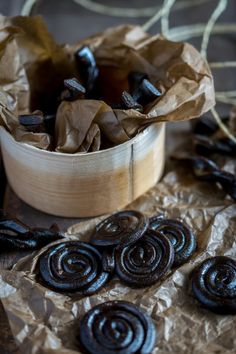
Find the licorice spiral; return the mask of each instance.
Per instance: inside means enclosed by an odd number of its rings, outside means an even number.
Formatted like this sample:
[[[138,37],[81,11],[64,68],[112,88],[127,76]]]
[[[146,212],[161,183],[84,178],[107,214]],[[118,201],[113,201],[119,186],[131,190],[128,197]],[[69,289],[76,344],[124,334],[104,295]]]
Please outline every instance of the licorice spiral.
[[[217,313],[228,314],[236,314],[236,262],[234,259],[224,256],[217,256],[206,259],[192,272],[192,289],[195,296],[199,302],[209,309]]]
[[[82,319],[80,325],[79,337],[82,344],[88,353],[95,354],[150,354],[154,348],[156,337],[155,328],[151,319],[151,318],[139,310],[136,306],[131,303],[123,301],[112,301],[110,302],[103,303],[91,309]]]
[[[137,241],[147,230],[149,225],[149,221],[148,217],[137,211],[127,210],[129,211],[122,211],[114,214],[99,223],[96,227],[95,233],[92,236],[90,241],[93,245],[105,247],[108,246],[124,245],[128,245],[132,243]]]
[[[175,254],[174,257],[174,262],[173,266],[179,266],[187,261],[196,249],[196,240],[195,236],[190,228],[181,221],[173,219],[162,219],[159,217],[150,218],[150,228],[155,230],[166,236],[170,241],[173,245]]]
[[[58,291],[76,292],[82,295],[89,295],[94,293],[99,290],[107,281],[110,274],[102,269],[102,256],[98,250],[88,243],[77,241],[69,241],[57,244],[50,247],[39,257],[39,273],[42,280],[47,286]]]
[[[151,285],[155,283],[163,277],[173,264],[174,256],[174,250],[168,238],[154,230],[149,230],[141,239],[134,244],[121,248],[120,246],[115,253],[115,271],[119,278],[130,286],[137,287],[143,287]]]

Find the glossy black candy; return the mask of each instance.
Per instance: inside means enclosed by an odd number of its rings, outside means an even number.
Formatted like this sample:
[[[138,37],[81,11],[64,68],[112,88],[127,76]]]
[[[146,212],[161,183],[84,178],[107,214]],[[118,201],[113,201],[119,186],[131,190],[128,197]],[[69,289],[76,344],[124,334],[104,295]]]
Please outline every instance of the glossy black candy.
[[[148,79],[148,75],[142,72],[135,71],[131,71],[128,76],[128,79],[130,92],[133,92],[141,83],[144,79]]]
[[[36,133],[41,133],[45,132],[44,122],[43,115],[42,113],[36,114],[38,113],[33,113],[31,114],[19,115],[19,117],[18,117],[20,125],[24,126],[27,130]]]
[[[190,228],[181,221],[174,219],[165,219],[154,217],[150,219],[150,228],[159,232],[164,235],[169,239],[172,244],[174,248],[174,262],[173,266],[179,266],[187,261],[192,255],[196,248],[196,240],[195,236]]]
[[[205,136],[200,136],[198,135],[194,137],[194,139],[195,149],[198,154],[206,156],[210,155],[214,153],[229,156],[235,156],[236,154],[236,144],[234,143],[229,139],[228,138],[213,140]]]
[[[141,311],[140,311],[138,307],[131,303],[123,301],[112,301],[103,303],[94,307],[83,317],[80,324],[79,335],[80,340],[83,346],[88,353],[93,354],[151,354],[156,342],[156,334],[154,325],[150,317]]]
[[[115,252],[115,268],[117,276],[125,283],[130,286],[139,288],[149,286],[154,284],[162,278],[172,266],[174,259],[174,249],[167,237],[156,231],[150,229],[143,237],[134,244],[121,248],[120,246]]]
[[[141,104],[142,106],[146,105],[162,95],[160,91],[148,80],[147,79],[143,79],[137,88],[131,93],[134,100]]]
[[[43,116],[39,114],[33,114],[33,113],[31,114],[19,115],[19,123],[22,125],[27,127],[28,126],[39,125],[43,123]]]
[[[29,226],[28,226],[9,214],[4,211],[5,210],[0,209],[0,232],[3,232],[4,230],[11,231],[16,234],[24,234],[29,232],[30,230]]]
[[[143,111],[143,107],[133,99],[133,98],[127,91],[123,91],[123,92],[121,96],[121,104],[122,102],[121,108],[128,109],[133,109],[137,110],[141,112]]]
[[[17,219],[8,214],[2,210],[0,210],[0,245],[1,251],[18,250],[26,250],[39,249],[48,244],[59,239],[63,238],[57,226],[53,225],[50,229],[40,228],[31,228]]]
[[[236,201],[236,177],[232,174],[228,172],[220,170],[218,171],[214,171],[213,175],[214,177],[214,181],[219,183],[227,194],[231,196],[232,199]]]
[[[82,79],[86,88],[86,90],[87,96],[91,96],[94,90],[96,80],[99,74],[99,71],[96,64],[95,58],[92,52],[89,47],[85,46],[80,47],[75,53],[75,58],[78,65],[79,71]]]
[[[224,256],[210,257],[204,261],[196,268],[194,270],[192,274],[192,289],[195,296],[200,303],[205,307],[214,312],[224,314],[236,314],[236,262],[234,259]]]
[[[109,273],[102,270],[102,254],[94,247],[87,243],[79,241],[70,241],[57,244],[50,247],[39,257],[39,272],[44,284],[57,291],[77,292],[80,295],[90,295],[100,290],[103,285],[108,281]]]
[[[141,212],[129,210],[129,211],[125,210],[114,214],[102,221],[97,225],[94,233],[91,238],[90,242],[97,246],[109,246],[124,245],[128,245],[137,241],[145,233],[148,228],[149,224],[149,219],[144,215]]]
[[[62,234],[53,232],[48,229],[39,228],[35,228],[26,233],[22,234],[17,234],[13,235],[3,231],[0,231],[0,241],[1,251],[20,250],[34,250],[39,249],[45,246],[50,243],[58,240],[63,238]]]
[[[64,85],[66,89],[61,93],[61,100],[67,100],[72,101],[81,98],[83,98],[86,92],[85,88],[84,88],[76,78],[70,78],[64,80]]]
[[[213,161],[201,156],[197,156],[179,157],[174,156],[173,159],[182,161],[191,167],[194,174],[198,179],[205,181],[219,183],[225,192],[230,195],[232,199],[236,200],[236,177],[232,174],[228,172],[221,170],[218,165],[216,165]]]

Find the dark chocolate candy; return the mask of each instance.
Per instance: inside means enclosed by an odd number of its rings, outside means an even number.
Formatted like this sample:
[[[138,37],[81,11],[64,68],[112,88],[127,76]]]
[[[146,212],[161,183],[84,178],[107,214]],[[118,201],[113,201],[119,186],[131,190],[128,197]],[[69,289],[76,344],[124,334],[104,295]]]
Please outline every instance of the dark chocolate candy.
[[[182,222],[178,220],[173,219],[169,219],[155,218],[155,217],[150,219],[150,228],[159,232],[164,235],[169,239],[172,244],[174,248],[174,262],[173,266],[179,266],[184,263],[189,259],[196,248],[196,240],[195,236],[190,228]]]
[[[57,244],[50,247],[39,257],[39,273],[44,283],[49,287],[57,291],[76,292],[81,295],[90,295],[98,291],[109,280],[109,273],[102,270],[102,254],[94,247],[87,243],[79,241],[70,241]]]
[[[131,211],[122,211],[114,214],[99,223],[96,227],[95,232],[92,236],[90,242],[97,246],[109,246],[124,245],[128,245],[135,242],[145,233],[148,228],[149,224],[149,219],[144,215],[141,212],[129,210]]]
[[[156,231],[150,229],[143,237],[134,244],[122,248],[120,247],[115,250],[115,269],[118,276],[122,281],[133,287],[144,287],[152,285],[161,279],[172,266],[174,259],[174,249],[167,237]]]
[[[192,289],[195,296],[200,303],[205,307],[217,313],[226,314],[236,314],[236,262],[235,260],[225,256],[210,257],[204,261],[196,268],[194,270],[192,274]]]
[[[150,354],[155,346],[156,338],[156,333],[154,325],[150,317],[141,311],[138,307],[131,303],[123,301],[113,301],[103,303],[94,307],[82,318],[79,330],[79,337],[82,344],[88,353],[93,354]]]

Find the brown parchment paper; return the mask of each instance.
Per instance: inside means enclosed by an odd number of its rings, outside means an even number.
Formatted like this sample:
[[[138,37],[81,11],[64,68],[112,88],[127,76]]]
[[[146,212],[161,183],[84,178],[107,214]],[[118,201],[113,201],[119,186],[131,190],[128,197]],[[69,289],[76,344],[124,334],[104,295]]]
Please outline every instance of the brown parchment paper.
[[[0,123],[6,127],[18,141],[31,144],[43,149],[51,149],[51,137],[47,134],[28,133],[23,127],[19,127],[17,116],[21,112],[39,109],[46,113],[57,113],[56,124],[55,150],[68,153],[95,151],[104,146],[101,142],[101,137],[112,146],[122,143],[130,139],[145,126],[158,121],[172,121],[185,120],[200,116],[215,104],[213,79],[208,65],[197,50],[187,43],[177,43],[169,41],[159,35],[153,36],[143,32],[139,27],[127,25],[112,28],[84,40],[72,46],[66,45],[58,45],[48,31],[41,17],[30,17],[0,18],[0,30],[4,35],[0,37],[0,52],[3,58],[0,62],[0,72],[5,74],[3,80],[0,75]],[[73,102],[63,102],[59,105],[58,97],[63,88],[63,79],[71,77],[80,77],[80,73],[76,67],[73,54],[80,46],[85,44],[89,46],[94,53],[99,70],[97,89],[103,100],[80,100]],[[148,75],[152,83],[162,90],[163,94],[160,98],[147,105],[143,113],[132,110],[111,109],[110,105],[120,103],[121,92],[128,89],[128,73],[133,70],[144,72]],[[67,114],[68,110],[71,114],[69,120]]]
[[[181,218],[194,230],[198,243],[197,250],[189,262],[178,268],[171,271],[163,281],[148,288],[140,289],[132,289],[122,284],[116,277],[102,289],[99,293],[89,297],[79,298],[66,296],[49,290],[35,281],[36,263],[40,252],[27,257],[18,262],[11,271],[0,271],[0,296],[9,320],[12,332],[23,354],[66,354],[81,353],[77,338],[79,321],[85,312],[95,305],[110,300],[127,300],[139,306],[152,317],[156,327],[158,338],[153,354],[173,354],[235,354],[236,340],[236,316],[227,316],[217,315],[203,308],[193,297],[189,283],[189,276],[193,268],[203,260],[210,256],[225,255],[236,258],[236,205],[217,185],[196,181],[186,169],[179,167],[177,162],[176,169],[168,173],[162,181],[127,208],[140,210],[150,216],[160,212],[171,218]],[[88,240],[93,229],[101,217],[79,223],[69,228],[66,235],[70,239]],[[220,163],[224,169],[232,173],[236,174],[236,161],[223,158]]]

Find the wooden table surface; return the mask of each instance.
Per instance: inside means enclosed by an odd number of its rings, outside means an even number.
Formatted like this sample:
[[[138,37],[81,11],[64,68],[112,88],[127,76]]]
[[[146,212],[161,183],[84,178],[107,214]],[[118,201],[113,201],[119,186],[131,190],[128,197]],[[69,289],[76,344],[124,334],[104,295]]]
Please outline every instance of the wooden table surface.
[[[145,22],[148,18],[125,19],[121,17],[114,17],[101,15],[88,11],[77,5],[73,1],[55,0],[46,1],[40,0],[36,11],[43,15],[51,31],[59,42],[73,42],[93,33],[102,30],[107,27],[117,25],[126,22],[140,24]],[[71,225],[79,221],[79,219],[66,219],[51,216],[38,211],[32,208],[20,200],[14,193],[8,185],[4,188],[4,174],[0,172],[0,184],[1,188],[0,199],[0,203],[2,203],[1,197],[4,189],[4,209],[14,215],[27,224],[34,227],[47,227],[56,222],[62,230],[65,230]],[[235,36],[231,35],[224,39],[216,36],[210,46],[208,55],[210,60],[215,61],[226,59],[231,60],[235,60],[236,55],[235,42]],[[205,7],[199,6],[190,11],[176,12],[171,18],[170,26],[187,24],[185,18],[188,18],[188,23],[205,22],[210,14],[209,10],[212,9],[212,2],[208,2]],[[0,301],[0,354],[20,353],[15,343],[11,333],[6,315]],[[178,124],[169,124],[167,131],[167,149],[168,155],[178,147],[181,143],[189,138],[189,123],[180,123]],[[217,72],[215,83],[217,90],[232,90],[235,86],[235,79],[230,70],[225,72],[221,71]],[[161,4],[163,1],[149,0],[131,0],[128,2],[124,0],[110,0],[108,5],[113,6],[123,7],[127,6],[136,8]],[[24,0],[0,0],[0,13],[7,15],[15,15],[19,14]],[[9,269],[19,258],[25,255],[15,252],[10,254],[2,253],[0,257],[0,265],[1,269]],[[224,22],[234,22],[236,13],[236,3],[231,1],[228,9],[223,17]],[[156,34],[159,30],[159,25],[155,25],[150,32]],[[166,170],[171,169],[171,164],[167,160]],[[199,39],[195,39],[193,43],[198,46],[199,44]],[[229,108],[220,107],[224,113]],[[2,171],[2,164],[0,159],[0,171]],[[224,87],[221,86],[224,81]]]

